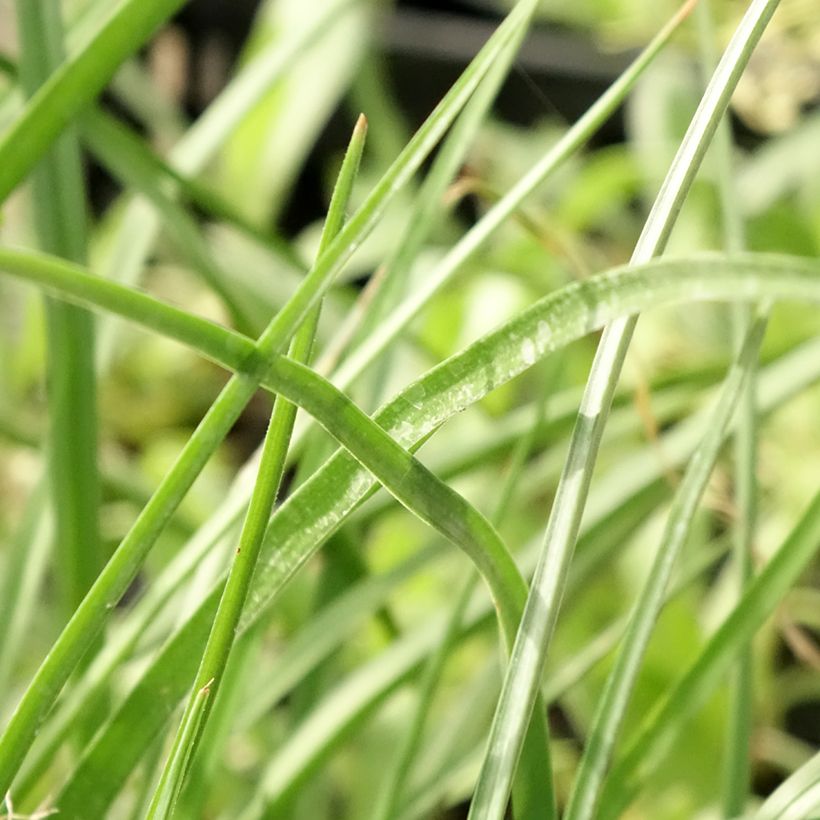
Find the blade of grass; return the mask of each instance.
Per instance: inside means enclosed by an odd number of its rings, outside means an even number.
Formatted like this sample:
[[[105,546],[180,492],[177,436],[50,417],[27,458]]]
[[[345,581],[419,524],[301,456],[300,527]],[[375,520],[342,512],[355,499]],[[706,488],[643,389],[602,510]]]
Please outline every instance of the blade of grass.
[[[140,192],[149,200],[162,218],[163,230],[179,254],[221,300],[235,326],[244,333],[252,333],[260,324],[252,319],[231,277],[214,259],[194,218],[162,188],[144,154],[129,149],[122,137],[124,129],[100,127],[104,120],[96,119],[94,129],[86,129],[85,140],[97,159],[127,190]]]
[[[752,550],[755,532],[757,482],[756,475],[757,424],[755,402],[756,363],[751,361],[740,401],[737,427],[734,442],[734,479],[737,516],[733,562],[738,599],[753,575]],[[751,783],[750,758],[753,702],[752,653],[750,646],[739,656],[731,687],[731,701],[727,729],[723,794],[723,816],[732,819],[743,812]],[[725,115],[715,135],[714,148],[718,191],[720,200],[724,249],[731,253],[745,251],[745,226],[736,190],[731,126]],[[701,62],[707,81],[716,64],[714,20],[709,0],[701,0],[697,16]],[[750,306],[734,305],[732,316],[735,345],[741,347],[744,334],[751,323],[752,314]]]
[[[168,520],[207,461],[227,433],[255,391],[256,380],[241,376],[232,379],[216,400],[151,499],[48,654],[15,711],[0,740],[0,793],[5,793],[35,735],[36,728],[105,619],[109,610],[120,598]],[[532,0],[517,5],[435,109],[349,222],[318,260],[294,294],[261,335],[257,353],[280,351],[329,283],[372,228],[391,199],[412,176],[474,90],[506,42],[528,18]],[[6,154],[0,142],[0,166]],[[20,127],[12,132],[19,137]]]
[[[290,267],[303,273],[306,267],[288,242],[281,237],[251,222],[218,192],[176,170],[172,165],[156,153],[146,141],[123,123],[98,108],[87,112],[80,117],[78,125],[83,142],[95,156],[101,157],[103,149],[117,159],[120,166],[129,163],[143,170],[146,177],[155,181],[156,185],[166,185],[170,188],[169,199],[176,193],[181,200],[195,206],[214,219],[225,222],[269,250]]]
[[[771,614],[817,553],[817,546],[820,541],[820,493],[811,500],[805,513],[776,554],[750,584],[738,604],[707,643],[700,655],[678,682],[649,713],[642,726],[629,743],[622,758],[611,771],[605,785],[601,803],[601,818],[617,817],[634,797],[641,782],[661,761],[670,744],[694,711],[723,679],[737,655]]]
[[[720,401],[706,427],[707,433],[688,465],[672,506],[662,542],[648,580],[633,613],[630,626],[599,704],[576,776],[566,812],[568,820],[593,817],[604,775],[625,715],[631,689],[634,685],[660,607],[659,600],[689,529],[696,506],[705,489],[732,411],[740,398],[742,411],[739,433],[741,440],[739,464],[748,463],[749,448],[754,451],[754,436],[748,437],[754,426],[754,394],[753,373],[766,321],[765,310],[752,325],[748,319],[749,311],[741,308],[734,321],[738,327],[749,326],[745,341],[741,337],[741,353],[723,387]],[[742,250],[743,227],[733,206],[730,189],[731,144],[725,117],[716,134],[715,143],[719,151],[720,189],[727,249],[733,252]],[[735,715],[733,731],[728,747],[732,768],[748,766],[749,674],[748,661],[739,678],[740,693],[734,708],[740,708],[741,714]],[[709,75],[715,68],[712,55],[708,0],[702,0],[698,11],[702,61]],[[734,800],[741,802],[737,809],[728,810],[726,816],[733,817],[741,811],[746,791],[745,784]],[[750,568],[747,541],[741,547],[743,564]],[[749,484],[743,476],[740,486]]]
[[[248,63],[228,84],[203,114],[169,152],[168,164],[181,175],[192,175],[202,170],[242,120],[260,100],[268,89],[290,69],[307,50],[363,0],[337,0],[327,4],[323,11],[303,33],[267,48]],[[117,228],[112,248],[100,266],[103,278],[132,283],[137,281],[152,248],[159,228],[159,220],[150,206],[140,199],[132,199],[127,205]],[[100,366],[105,367],[110,359],[115,339],[106,324],[102,323],[100,335]]]
[[[0,139],[0,202],[4,202],[10,193],[32,169],[79,111],[100,93],[121,62],[144,44],[154,32],[184,4],[184,0],[126,0],[116,6],[84,45],[61,64],[37,92]]]
[[[226,668],[240,617],[258,558],[264,532],[280,487],[296,414],[296,406],[279,396],[275,401],[264,445],[256,483],[234,557],[194,684],[192,693],[152,800],[148,816],[152,818],[171,817],[202,731]],[[361,115],[355,127],[334,188],[319,248],[319,255],[341,229],[363,151],[367,128],[366,119]],[[308,363],[311,355],[320,309],[318,304],[310,313],[296,333],[290,346],[289,355],[295,362]],[[207,699],[200,695],[206,691],[210,693]]]
[[[130,163],[141,171],[141,175],[159,185],[166,184],[171,190],[165,197],[171,200],[175,194],[189,204],[197,207],[213,218],[227,223],[269,250],[290,267],[304,273],[305,266],[289,244],[279,236],[251,222],[218,192],[176,170],[169,162],[164,159],[136,132],[103,110],[93,107],[77,117],[80,137],[89,151],[101,159],[103,154],[112,158],[112,164],[125,170]],[[0,55],[0,71],[15,80],[18,76],[18,69],[15,63],[5,55]],[[310,29],[310,36],[316,36],[316,29]],[[352,0],[347,0],[343,10]]]
[[[614,391],[637,320],[635,316],[622,319],[605,329],[594,360],[546,530],[542,556],[533,578],[529,599],[497,709],[485,759],[470,809],[469,820],[501,820],[518,757],[522,736],[545,661],[577,535],[596,458]],[[755,0],[750,6],[727,49],[692,120],[633,252],[632,264],[639,264],[662,254],[679,211],[744,67],[777,5],[777,0]]]
[[[477,577],[475,573],[471,573],[457,596],[449,614],[437,647],[425,665],[421,681],[419,682],[416,707],[404,736],[381,784],[372,815],[372,820],[390,820],[395,817],[401,804],[413,763],[420,747],[424,729],[434,696],[476,585]],[[493,516],[493,523],[498,527],[507,513],[509,504],[526,462],[534,445],[537,430],[545,416],[548,396],[554,380],[554,372],[550,371],[550,378],[545,379],[539,399],[536,404],[534,421],[525,435],[520,438],[513,452],[508,472],[500,491]],[[552,800],[542,793],[542,801]]]
[[[719,400],[707,423],[705,435],[689,462],[672,504],[662,538],[647,580],[634,607],[615,665],[605,685],[576,775],[566,811],[566,820],[587,820],[595,815],[601,787],[651,635],[660,612],[671,573],[690,531],[692,521],[707,485],[731,420],[745,385],[751,365],[757,358],[766,326],[766,317],[758,315],[744,341],[741,353],[724,382]]]
[[[750,820],[785,820],[789,818],[810,817],[809,811],[816,810],[820,802],[820,796],[811,794],[820,782],[820,754],[817,754],[795,771],[783,782],[779,785],[752,816]],[[804,805],[803,801],[808,797],[812,800],[813,805]]]
[[[58,801],[65,813],[72,804],[78,818],[97,807],[102,814],[145,749],[187,690],[190,678],[195,672],[198,648],[203,646],[216,598],[214,594],[180,627],[84,757]],[[373,480],[357,466],[348,454],[341,452],[282,505],[273,518],[265,539],[270,556],[260,564],[240,630],[245,632],[267,614],[287,582],[373,488]],[[820,378],[820,345],[812,341],[769,368],[760,384],[760,413],[770,412]],[[612,519],[610,504],[621,489],[636,485],[624,480],[642,472],[649,474],[637,485],[638,496],[644,498],[643,486],[663,485],[662,466],[655,457],[628,467],[626,475],[615,475],[614,492],[608,489],[590,511],[590,517],[601,514],[595,529],[601,529],[614,548],[625,536],[623,528]],[[380,414],[380,420],[398,439],[412,442],[413,430],[423,429],[431,417],[438,418],[447,393],[438,393],[431,388],[418,408],[402,400],[409,390]],[[670,449],[682,463],[697,444],[702,424],[700,420],[688,436],[679,437]],[[483,363],[494,360],[493,351],[485,349],[486,354],[473,359],[474,377],[488,390]],[[651,497],[635,506],[641,521],[656,504]],[[459,377],[470,367],[462,355],[450,361]],[[389,411],[395,405],[397,413],[392,418]]]
[[[546,296],[461,353],[443,362],[401,393],[413,409],[431,388],[439,389],[447,381],[456,390],[456,360],[474,360],[492,350],[497,359],[486,362],[486,378],[480,378],[471,362],[464,382],[470,388],[462,395],[459,410],[478,400],[476,390],[488,390],[522,373],[543,356],[601,328],[601,322],[625,315],[625,311],[639,311],[686,301],[753,301],[758,300],[815,301],[818,261],[811,258],[772,253],[723,254],[703,252],[684,256],[615,267],[582,282],[574,282]],[[79,266],[32,251],[0,248],[0,272],[36,285],[77,304],[117,315],[182,343],[225,368],[255,379],[271,392],[287,389],[280,380],[293,370],[280,354],[265,352],[244,335],[177,308],[140,291],[95,277]],[[442,415],[433,415],[424,427],[427,434],[452,414],[442,405]]]
[[[393,252],[384,264],[383,281],[355,338],[356,346],[382,324],[389,311],[406,298],[408,281],[414,261],[445,208],[444,194],[463,164],[468,151],[509,73],[527,29],[523,26],[499,55],[484,81],[461,113],[436,156],[419,192],[412,212],[402,235]],[[386,377],[391,367],[391,356],[383,355],[374,374],[367,406],[376,405],[380,402]]]
[[[64,622],[82,599],[103,564],[98,518],[100,491],[97,461],[96,385],[94,375],[94,333],[92,316],[84,310],[50,299],[46,299],[47,377],[49,424],[47,447],[49,484],[54,523],[56,577],[62,603],[59,621]],[[87,237],[85,196],[78,142],[73,131],[64,134],[34,170],[32,193],[38,244],[45,250],[80,264],[85,260]],[[21,86],[28,97],[35,95],[63,59],[62,26],[59,3],[49,0],[17,0],[16,9],[21,45]]]
[[[47,570],[53,539],[53,526],[48,512],[45,482],[41,480],[40,484],[32,491],[10,547],[8,557],[3,567],[2,592],[0,599],[0,692],[8,692],[10,677],[17,663],[38,601],[38,591]]]

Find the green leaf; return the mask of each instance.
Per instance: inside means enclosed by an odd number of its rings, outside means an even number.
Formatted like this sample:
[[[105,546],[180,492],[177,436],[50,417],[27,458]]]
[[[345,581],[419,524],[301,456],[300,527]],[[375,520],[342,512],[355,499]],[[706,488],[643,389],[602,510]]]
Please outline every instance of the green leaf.
[[[721,681],[739,652],[780,602],[783,596],[797,580],[815,555],[820,541],[820,493],[814,497],[802,518],[775,555],[749,586],[738,604],[709,641],[695,662],[661,701],[653,707],[639,730],[626,747],[622,758],[611,771],[605,785],[601,803],[601,818],[615,818],[634,797],[638,786],[661,760],[676,736],[684,727],[694,711]]]
[[[125,0],[118,4],[84,45],[67,59],[43,85],[0,138],[0,203],[4,201],[46,152],[52,143],[79,112],[101,92],[121,62],[147,41],[154,32],[184,4],[184,0]]]
[[[97,422],[93,319],[87,312],[62,302],[46,299],[47,376],[49,411],[47,444],[49,481],[55,542],[52,559],[58,568],[56,578],[62,601],[62,620],[67,619],[89,589],[104,561],[99,529],[100,484],[97,466]],[[34,219],[39,247],[46,251],[78,263],[85,262],[87,241],[86,202],[79,147],[74,130],[67,130],[34,169],[32,184]],[[20,82],[25,95],[31,97],[40,90],[63,60],[63,40],[60,4],[54,0],[19,0],[16,7],[21,49]]]
[[[224,676],[239,620],[253,576],[266,526],[280,487],[296,414],[296,407],[279,396],[275,402],[260,462],[257,479],[239,541],[194,684],[193,691],[149,809],[149,818],[171,818],[209,712],[209,708]],[[335,186],[324,228],[320,251],[336,236],[341,228],[363,152],[367,127],[366,118],[360,117],[355,128]],[[289,355],[295,362],[309,362],[320,310],[318,305],[298,329],[290,346]],[[210,693],[207,701],[202,695],[203,691]]]
[[[738,358],[724,382],[719,400],[707,422],[703,439],[688,462],[684,476],[674,497],[662,538],[648,577],[630,616],[629,623],[613,669],[604,688],[576,775],[566,811],[566,820],[578,820],[594,817],[600,790],[652,632],[660,612],[673,568],[689,534],[694,516],[698,508],[750,370],[758,356],[767,320],[759,316],[749,330]]]

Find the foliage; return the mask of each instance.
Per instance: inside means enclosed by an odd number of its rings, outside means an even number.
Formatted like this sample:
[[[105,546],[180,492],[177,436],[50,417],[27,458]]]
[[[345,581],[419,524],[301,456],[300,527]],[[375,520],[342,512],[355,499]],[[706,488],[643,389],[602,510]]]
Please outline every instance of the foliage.
[[[662,21],[636,20],[634,2],[497,3],[506,15],[427,118],[414,129],[386,75],[377,19],[392,12],[377,0],[270,0],[262,3],[233,68],[196,117],[153,62],[180,34],[170,19],[185,4],[168,0],[19,0],[17,55],[4,60],[0,105],[2,351],[0,561],[0,818],[57,810],[65,818],[489,818],[620,817],[805,817],[819,810],[815,556],[820,536],[820,497],[816,481],[820,217],[815,112],[793,113],[776,135],[743,113],[744,85],[767,70],[757,60],[793,37],[799,54],[810,22],[772,0],[714,4],[689,2]],[[533,26],[572,26],[601,42],[645,43],[573,125],[547,111],[538,123],[512,126],[496,114]],[[323,167],[321,219],[299,202],[316,161]],[[353,135],[346,150],[320,152],[333,111]],[[735,146],[726,112],[737,85],[745,141]],[[623,106],[624,138],[603,140],[599,132]]]

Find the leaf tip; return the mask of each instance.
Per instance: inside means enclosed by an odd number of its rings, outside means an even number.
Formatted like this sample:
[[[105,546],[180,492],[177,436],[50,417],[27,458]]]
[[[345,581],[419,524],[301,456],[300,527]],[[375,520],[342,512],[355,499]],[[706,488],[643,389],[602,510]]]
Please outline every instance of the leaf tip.
[[[693,12],[699,1],[700,0],[686,0],[675,16],[676,23],[680,23],[684,20]]]

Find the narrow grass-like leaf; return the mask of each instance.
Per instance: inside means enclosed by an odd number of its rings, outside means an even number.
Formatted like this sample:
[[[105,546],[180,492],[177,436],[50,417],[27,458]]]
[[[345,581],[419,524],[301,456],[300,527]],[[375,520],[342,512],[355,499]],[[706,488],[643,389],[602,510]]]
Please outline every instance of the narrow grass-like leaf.
[[[19,662],[21,652],[37,603],[37,591],[47,570],[53,537],[53,526],[48,510],[45,482],[41,480],[40,484],[32,491],[17,530],[10,546],[9,555],[4,567],[0,600],[0,692],[9,692],[9,681],[12,671]]]
[[[120,167],[129,163],[139,168],[148,179],[152,179],[157,185],[168,184],[171,194],[178,193],[180,199],[195,206],[214,219],[225,222],[271,251],[287,265],[301,272],[305,270],[305,265],[292,248],[283,238],[251,222],[219,193],[178,171],[167,161],[157,154],[145,140],[124,124],[100,109],[85,112],[79,120],[79,127],[81,138],[91,152],[100,157],[103,150],[117,160]]]
[[[356,338],[357,342],[365,339],[381,325],[389,311],[406,297],[407,283],[413,263],[444,208],[444,194],[464,161],[467,153],[481,125],[485,120],[500,89],[509,73],[527,29],[523,26],[515,37],[508,42],[476,92],[466,106],[443,143],[419,191],[416,202],[403,234],[384,266],[383,281],[374,298]],[[391,369],[391,356],[382,356],[373,380],[372,395],[368,397],[370,404],[379,404],[386,376]]]
[[[608,775],[601,801],[601,818],[617,817],[633,798],[641,782],[661,761],[675,737],[683,728],[693,712],[722,680],[736,656],[770,615],[816,554],[820,540],[820,495],[816,495],[809,505],[805,514],[775,555],[748,587],[741,600],[708,642],[697,659],[679,681],[650,712],[640,729],[628,744],[623,757]]]
[[[297,408],[279,395],[275,401],[252,496],[237,548],[194,684],[194,688],[149,810],[149,817],[164,818],[172,816],[182,785],[212,702],[224,675],[239,620],[257,561],[265,529],[280,487]],[[367,129],[366,118],[360,117],[356,125],[333,192],[319,249],[320,254],[341,229],[363,151]],[[320,312],[317,305],[296,333],[289,349],[289,355],[295,362],[307,363],[310,358]],[[211,693],[207,703],[200,694],[204,691]]]
[[[46,299],[47,381],[49,402],[48,473],[56,548],[52,555],[58,570],[56,577],[62,601],[61,619],[66,620],[82,599],[103,564],[98,517],[100,490],[97,463],[96,387],[94,373],[94,330],[92,317],[85,311],[58,301]],[[32,181],[34,219],[40,248],[80,264],[85,261],[87,238],[86,207],[79,148],[74,130],[64,133],[35,169]],[[20,78],[26,96],[35,95],[64,59],[60,4],[51,0],[21,0],[16,5],[22,51]]]
[[[464,583],[449,614],[442,636],[436,649],[426,664],[418,688],[417,703],[410,722],[395,757],[382,782],[372,815],[372,820],[392,820],[402,802],[406,784],[413,766],[414,759],[420,747],[424,729],[434,696],[475,586],[477,576],[473,573]],[[525,435],[520,438],[513,452],[508,473],[500,491],[493,516],[494,524],[499,526],[507,512],[509,504],[535,440],[536,431],[543,420],[552,379],[546,379],[541,388],[541,395],[536,405],[534,422]],[[554,801],[547,795],[542,795],[543,802]]]
[[[139,170],[141,179],[147,178],[157,185],[166,184],[171,188],[166,198],[170,199],[174,193],[181,199],[199,208],[212,217],[227,223],[272,252],[287,265],[303,272],[306,266],[286,241],[274,233],[251,222],[218,192],[179,171],[161,156],[139,135],[126,125],[100,108],[93,107],[78,116],[78,128],[82,141],[96,157],[108,156],[120,168],[126,169],[129,164]],[[19,68],[9,59],[0,54],[0,71],[16,80]],[[322,19],[325,25],[309,29],[308,34],[312,37],[319,36],[329,22],[338,18],[331,16]],[[296,38],[297,52],[303,52],[305,43],[301,38]],[[345,0],[345,4],[337,10],[342,13],[353,1]],[[152,186],[145,193],[155,193]]]
[[[182,258],[186,260],[221,300],[235,326],[245,333],[252,333],[257,324],[250,316],[228,273],[215,261],[193,217],[164,191],[145,155],[129,149],[122,137],[124,129],[98,127],[103,120],[96,120],[97,127],[86,131],[85,140],[101,163],[126,189],[142,193],[157,210],[163,221],[163,229]]]
[[[652,632],[660,612],[673,567],[689,533],[692,521],[707,485],[751,366],[757,358],[766,325],[766,316],[758,316],[746,337],[741,353],[723,385],[719,401],[709,419],[703,440],[691,458],[671,506],[664,532],[650,572],[630,617],[630,621],[614,667],[607,681],[589,733],[566,811],[567,820],[587,820],[595,815],[600,790]]]
[[[753,575],[752,551],[756,521],[757,424],[755,402],[756,362],[748,362],[746,381],[740,400],[737,428],[734,440],[734,478],[737,515],[733,571],[738,598]],[[727,728],[725,772],[723,790],[723,816],[729,819],[743,813],[751,782],[750,759],[753,700],[752,661],[751,646],[739,654],[731,691],[731,702]],[[730,253],[740,252],[746,249],[745,226],[736,189],[731,124],[725,115],[715,135],[714,152],[722,220],[723,248]],[[701,62],[707,79],[716,66],[715,29],[710,0],[700,0],[697,17]],[[752,317],[751,308],[745,305],[734,305],[732,314],[735,343],[740,347]]]
[[[295,64],[303,54],[349,12],[360,4],[363,0],[337,0],[327,4],[320,15],[300,34],[263,50],[238,72],[203,114],[178,141],[168,154],[168,163],[173,170],[185,176],[195,175],[204,168],[242,120],[262,98],[267,90]],[[132,199],[128,204],[118,225],[111,250],[100,265],[101,274],[106,278],[128,283],[137,282],[154,243],[160,225],[158,217],[149,204],[139,199]],[[110,359],[115,338],[103,322],[100,334],[100,363],[104,367]]]
[[[533,578],[528,602],[493,723],[485,759],[470,809],[469,820],[501,820],[517,763],[523,729],[526,725],[548,650],[591,481],[595,461],[615,389],[637,320],[634,316],[621,319],[605,329],[594,360],[545,534],[542,556]],[[631,258],[634,265],[645,262],[663,253],[679,211],[742,72],[777,5],[777,0],[754,0],[731,41],[701,101],[657,197]]]
[[[820,780],[820,753],[814,756],[779,785],[752,816],[750,820],[799,820],[810,816],[820,808],[820,795],[817,791]]]
[[[0,202],[3,202],[40,159],[76,114],[99,94],[122,61],[133,53],[168,19],[183,5],[184,0],[125,0],[116,6],[83,47],[61,65],[26,106],[0,139]]]
[[[213,698],[210,680],[193,693],[182,719],[172,750],[161,775],[160,786],[155,792],[146,817],[171,817],[173,812],[196,745],[196,739],[200,736],[208,707]]]

